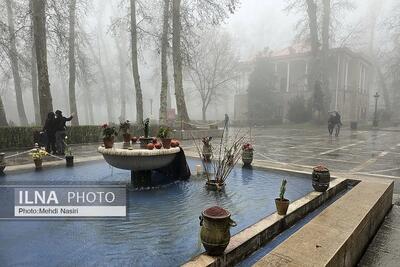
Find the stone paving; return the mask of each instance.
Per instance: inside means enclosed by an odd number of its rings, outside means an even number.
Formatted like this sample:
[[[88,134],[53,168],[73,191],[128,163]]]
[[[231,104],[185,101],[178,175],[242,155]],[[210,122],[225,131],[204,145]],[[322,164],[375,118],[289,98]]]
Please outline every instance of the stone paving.
[[[400,186],[397,181],[400,181],[400,130],[394,129],[387,131],[380,130],[376,131],[351,131],[347,129],[342,130],[339,137],[329,137],[325,127],[319,128],[305,129],[267,128],[254,128],[250,130],[247,128],[240,129],[242,133],[251,133],[251,141],[254,145],[255,151],[255,159],[263,160],[272,163],[277,162],[286,163],[293,167],[310,168],[315,165],[322,164],[326,165],[329,169],[335,172],[348,172],[354,174],[358,173],[363,174],[367,173],[389,178],[395,179],[395,193],[400,193]],[[83,157],[100,156],[97,152],[97,148],[99,144],[89,144],[87,145],[78,145],[72,146],[75,157]],[[27,153],[16,157],[8,158],[6,161],[7,165],[15,165],[31,163],[32,161]],[[195,151],[193,141],[183,141],[183,147],[189,151]],[[6,157],[22,151],[6,151]],[[47,157],[45,161],[60,160],[56,158]],[[231,135],[237,130],[231,129],[230,131]]]

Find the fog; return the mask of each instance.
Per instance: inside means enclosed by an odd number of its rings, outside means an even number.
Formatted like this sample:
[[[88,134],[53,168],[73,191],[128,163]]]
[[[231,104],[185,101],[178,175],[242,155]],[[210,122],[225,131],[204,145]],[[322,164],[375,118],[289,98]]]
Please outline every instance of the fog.
[[[186,0],[181,3],[182,31],[181,35],[183,88],[189,120],[222,120],[225,114],[238,121],[249,119],[252,103],[246,100],[247,110],[241,111],[242,103],[235,101],[235,95],[248,94],[250,100],[249,81],[256,60],[264,53],[268,54],[270,64],[275,65],[275,75],[282,82],[273,81],[276,87],[284,87],[282,81],[288,76],[287,93],[300,86],[296,82],[296,71],[305,72],[301,67],[292,67],[292,77],[287,74],[288,68],[279,75],[279,64],[287,64],[273,56],[288,47],[302,44],[309,47],[310,33],[306,5],[306,1],[298,1],[290,11],[286,8],[297,1],[257,0],[235,1],[215,0],[215,5],[208,6],[198,0]],[[79,125],[98,124],[110,121],[117,122],[122,119],[137,120],[137,96],[132,67],[132,52],[130,27],[131,17],[130,1],[86,0],[76,0],[75,45],[76,74],[75,93]],[[367,105],[362,104],[352,113],[341,100],[340,89],[347,90],[347,76],[342,73],[341,58],[334,64],[328,58],[326,70],[337,70],[334,77],[325,78],[336,92],[331,93],[325,112],[335,109],[347,114],[347,121],[371,120],[374,107],[373,93],[378,92],[382,95],[378,109],[383,119],[397,120],[398,73],[397,64],[400,56],[398,42],[400,6],[393,0],[330,0],[331,13],[328,48],[347,48],[353,53],[362,53],[365,67],[360,67],[360,77],[358,85],[367,97],[360,100],[356,97],[349,101],[365,101]],[[35,106],[33,101],[31,68],[32,60],[31,12],[28,1],[16,0],[0,0],[0,46],[0,93],[7,121],[10,125],[21,125],[21,115],[17,110],[17,101],[11,55],[12,49],[8,3],[12,5],[17,58],[21,83],[23,106],[29,124],[35,125]],[[163,0],[148,0],[136,2],[136,13],[138,60],[143,107],[143,117],[158,121],[160,117],[161,65],[161,37],[163,30]],[[69,79],[69,0],[62,0],[57,4],[49,0],[46,8],[47,50],[47,62],[53,111],[60,109],[66,114],[71,114]],[[168,74],[168,109],[177,112],[176,118],[182,118],[176,104],[173,53],[173,14],[171,5],[169,15],[167,60]],[[323,0],[315,0],[317,7],[319,41],[321,45],[323,36]],[[300,94],[296,93],[284,101],[286,106],[278,117],[280,122],[288,121],[291,101]],[[196,74],[209,72],[216,58],[224,58],[216,69],[217,77],[205,78]],[[348,68],[352,71],[353,54],[344,51],[343,58],[350,61],[350,67],[343,65],[343,72]],[[213,88],[205,87],[204,83],[211,83],[210,79],[215,83]],[[310,94],[304,94],[305,101],[314,96],[310,90]],[[252,65],[243,72],[243,64]],[[214,55],[215,51],[226,52],[220,55]],[[89,104],[93,110],[90,116]],[[125,112],[120,105],[126,105]],[[256,113],[257,118],[264,115]],[[376,74],[378,69],[382,77]],[[340,81],[343,75],[343,86]]]

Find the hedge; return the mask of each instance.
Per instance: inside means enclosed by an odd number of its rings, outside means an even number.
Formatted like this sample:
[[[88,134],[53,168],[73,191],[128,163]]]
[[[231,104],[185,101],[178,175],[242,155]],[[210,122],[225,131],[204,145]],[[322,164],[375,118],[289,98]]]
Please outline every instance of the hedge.
[[[13,149],[28,148],[33,147],[34,143],[37,143],[39,139],[39,132],[43,129],[39,127],[0,127],[0,150],[8,150]],[[67,128],[68,143],[73,144],[77,144],[92,143],[101,142],[102,138],[102,130],[100,126],[71,126]],[[142,128],[134,125],[132,131],[131,129],[132,134],[138,136],[142,136],[143,134]],[[150,132],[152,136],[156,136],[158,129],[158,125],[150,125]],[[121,141],[123,136],[119,135],[116,141]]]

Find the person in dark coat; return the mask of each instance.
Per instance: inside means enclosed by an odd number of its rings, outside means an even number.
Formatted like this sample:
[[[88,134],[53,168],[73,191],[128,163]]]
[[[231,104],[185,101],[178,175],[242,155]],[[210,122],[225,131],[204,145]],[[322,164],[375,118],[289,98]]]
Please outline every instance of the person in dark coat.
[[[67,121],[71,121],[73,117],[72,113],[71,116],[67,118],[63,116],[61,111],[59,110],[58,110],[55,112],[56,116],[55,120],[56,130],[56,142],[57,152],[62,155],[64,155],[65,151],[65,144],[64,140],[66,135],[66,123]]]
[[[45,133],[47,138],[46,143],[46,150],[48,153],[52,153],[55,154],[56,152],[56,131],[55,116],[54,112],[49,112],[43,128],[43,132]]]

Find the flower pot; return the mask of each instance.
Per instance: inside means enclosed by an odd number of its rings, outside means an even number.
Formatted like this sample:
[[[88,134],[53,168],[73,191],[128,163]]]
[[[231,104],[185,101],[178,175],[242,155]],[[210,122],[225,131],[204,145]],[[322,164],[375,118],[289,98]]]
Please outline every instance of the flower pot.
[[[5,155],[5,153],[0,153],[0,175],[4,173],[3,172],[6,166],[4,159]]]
[[[207,162],[211,161],[212,153],[212,149],[210,145],[203,145],[202,153],[203,157],[203,160]]]
[[[74,156],[70,155],[72,156],[65,156],[66,162],[66,166],[68,167],[72,167],[74,164]]]
[[[173,139],[167,138],[161,138],[161,140],[162,144],[165,149],[169,149],[171,146],[171,140]]]
[[[253,160],[253,151],[245,150],[243,150],[242,153],[242,160],[243,164],[248,166],[249,164],[250,166]]]
[[[330,174],[329,170],[325,167],[321,166],[318,166],[313,168],[312,177],[312,185],[316,192],[324,192],[329,188],[330,180]]]
[[[123,135],[123,139],[125,143],[130,143],[131,139],[131,135],[128,133],[124,133]]]
[[[42,168],[42,159],[34,159],[35,168],[37,169],[37,170]]]
[[[107,149],[112,148],[114,144],[114,137],[105,137],[104,139],[103,137],[104,147]]]
[[[219,183],[215,181],[217,180],[210,180],[206,182],[206,187],[208,190],[215,191],[220,191],[224,189],[225,185],[224,183]]]
[[[147,144],[152,143],[153,139],[154,138],[145,138],[143,137],[139,139],[140,143],[140,148],[143,149],[147,149]]]
[[[285,199],[281,200],[280,198],[276,198],[275,201],[277,211],[279,215],[286,215],[289,205],[289,200]]]
[[[208,255],[217,256],[223,254],[230,241],[230,228],[236,226],[236,222],[235,222],[230,218],[231,214],[226,210],[222,208],[218,207],[212,207],[203,211],[200,217],[200,227],[201,225],[200,235],[202,243]]]

